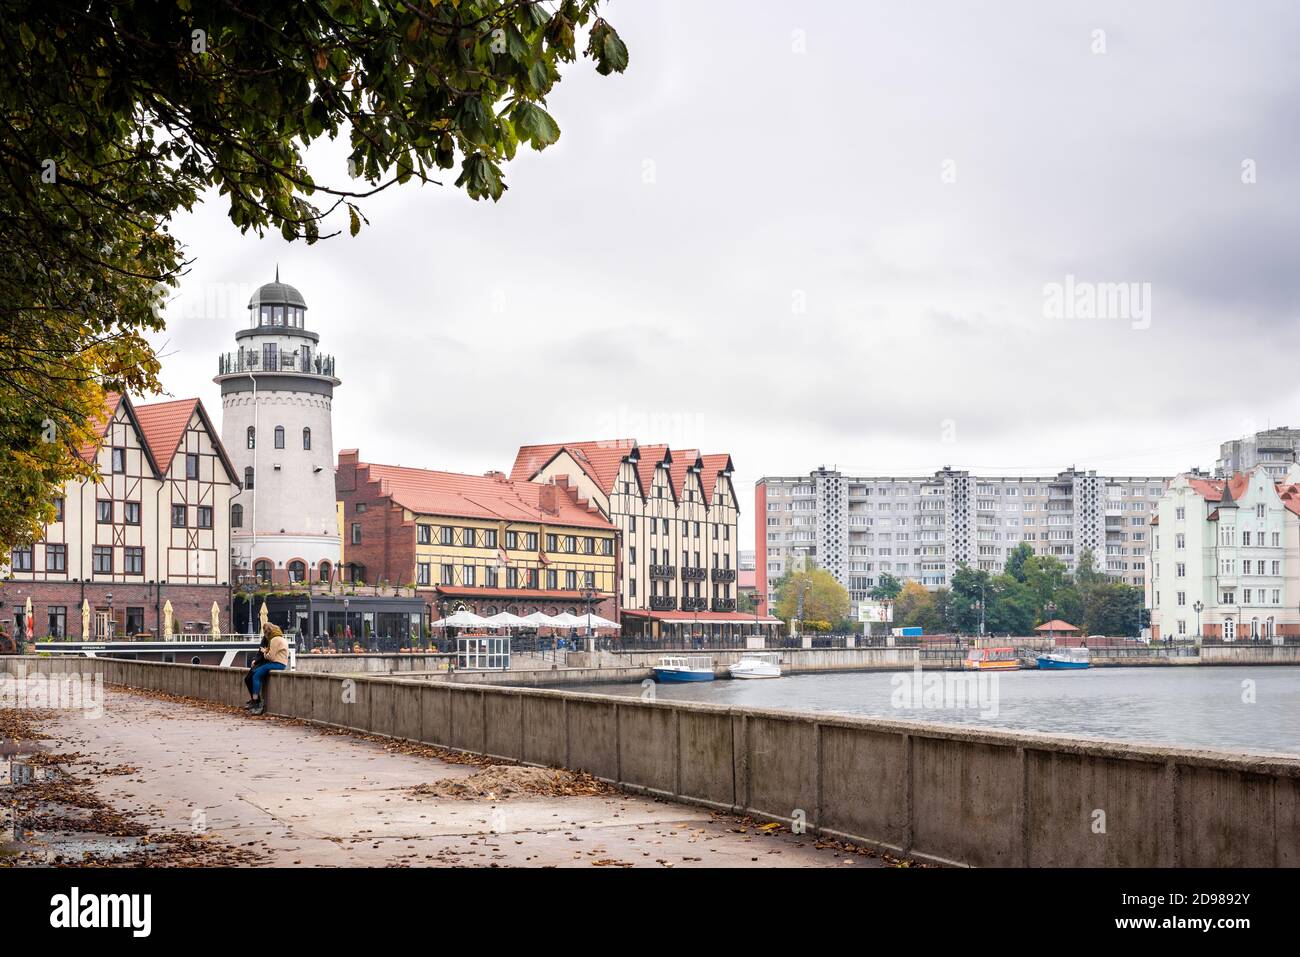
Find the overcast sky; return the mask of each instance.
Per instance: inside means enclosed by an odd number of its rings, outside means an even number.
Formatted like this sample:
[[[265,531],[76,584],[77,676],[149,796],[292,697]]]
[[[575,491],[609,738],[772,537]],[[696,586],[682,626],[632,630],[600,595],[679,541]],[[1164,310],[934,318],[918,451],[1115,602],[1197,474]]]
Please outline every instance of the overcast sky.
[[[280,273],[304,294],[321,349],[337,356],[334,448],[360,447],[364,460],[473,472],[508,467],[519,444],[623,436],[733,454],[741,502],[742,547],[752,547],[752,485],[757,476],[801,474],[822,464],[864,474],[925,474],[945,465],[989,472],[1052,472],[1071,465],[1119,474],[1167,474],[1213,463],[1219,441],[1271,425],[1296,424],[1300,230],[1298,5],[1291,3],[808,2],[616,0],[606,10],[631,50],[628,73],[603,79],[585,60],[570,66],[548,105],[564,132],[544,153],[520,152],[501,203],[475,203],[450,186],[405,186],[367,203],[368,228],[313,246],[239,234],[217,196],[175,225],[196,261],[160,335],[166,388],[177,397],[199,394],[217,417],[216,354],[232,349],[251,289]],[[1052,304],[1052,287],[1071,276],[1076,296],[1089,283],[1134,283],[1129,311],[1107,316]],[[310,156],[317,179],[341,179],[343,149],[324,147]]]

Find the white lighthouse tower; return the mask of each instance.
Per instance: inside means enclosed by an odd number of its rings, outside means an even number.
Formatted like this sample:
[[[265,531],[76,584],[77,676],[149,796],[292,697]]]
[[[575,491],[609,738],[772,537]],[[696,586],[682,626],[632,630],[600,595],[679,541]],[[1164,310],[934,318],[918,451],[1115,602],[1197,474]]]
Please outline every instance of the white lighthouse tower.
[[[339,384],[332,357],[318,351],[319,336],[305,327],[307,304],[297,289],[279,281],[278,268],[275,281],[259,287],[249,302],[249,326],[236,332],[237,351],[221,355],[216,381],[221,387],[223,406],[222,438],[244,488],[231,501],[233,565],[271,584],[294,584],[327,580],[337,566],[340,554],[331,423],[332,395]]]

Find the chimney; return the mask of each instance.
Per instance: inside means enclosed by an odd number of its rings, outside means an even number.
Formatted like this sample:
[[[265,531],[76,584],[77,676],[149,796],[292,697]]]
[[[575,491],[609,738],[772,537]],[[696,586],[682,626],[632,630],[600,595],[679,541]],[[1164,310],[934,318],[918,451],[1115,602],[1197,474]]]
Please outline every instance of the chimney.
[[[555,485],[547,484],[540,487],[539,492],[539,508],[547,514],[554,515],[558,514],[559,510],[559,491]]]
[[[506,482],[506,477],[504,473],[498,470],[490,470],[484,473],[484,476],[498,482],[502,483]]]

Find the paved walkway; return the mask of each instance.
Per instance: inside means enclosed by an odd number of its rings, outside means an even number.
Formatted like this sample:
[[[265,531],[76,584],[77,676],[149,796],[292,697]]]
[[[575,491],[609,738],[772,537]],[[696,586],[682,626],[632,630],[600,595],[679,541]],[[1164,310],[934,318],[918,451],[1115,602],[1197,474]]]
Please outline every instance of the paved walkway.
[[[500,800],[452,798],[409,793],[413,786],[474,774],[479,768],[432,758],[427,750],[318,728],[277,718],[254,718],[231,710],[109,689],[103,716],[94,720],[63,712],[43,725],[47,750],[89,758],[69,766],[109,807],[149,826],[150,836],[204,834],[204,839],[242,850],[249,862],[288,866],[625,866],[662,867],[881,866],[881,858],[804,835],[761,832],[752,822],[698,808],[618,793],[572,796],[512,796]],[[94,837],[83,847],[95,851]]]

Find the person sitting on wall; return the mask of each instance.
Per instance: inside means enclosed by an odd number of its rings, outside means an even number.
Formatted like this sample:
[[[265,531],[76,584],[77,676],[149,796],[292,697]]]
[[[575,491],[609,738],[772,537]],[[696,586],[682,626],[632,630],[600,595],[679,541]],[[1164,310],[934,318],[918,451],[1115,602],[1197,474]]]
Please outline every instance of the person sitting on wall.
[[[244,680],[245,684],[248,689],[249,699],[245,706],[245,710],[251,710],[254,704],[254,695],[253,678],[254,672],[266,662],[266,653],[269,647],[270,637],[264,633],[261,639],[259,650],[254,654],[248,664],[248,668]]]
[[[261,694],[262,685],[271,671],[284,670],[288,664],[288,643],[278,625],[268,622],[263,628],[263,636],[267,641],[267,649],[264,655],[264,662],[252,671],[250,687],[253,697],[249,707],[250,712],[255,715],[262,715],[265,710],[265,702]]]

